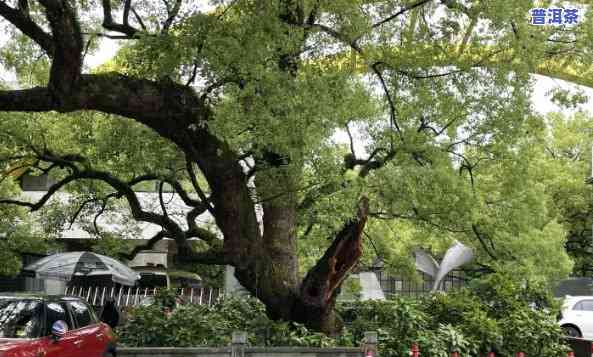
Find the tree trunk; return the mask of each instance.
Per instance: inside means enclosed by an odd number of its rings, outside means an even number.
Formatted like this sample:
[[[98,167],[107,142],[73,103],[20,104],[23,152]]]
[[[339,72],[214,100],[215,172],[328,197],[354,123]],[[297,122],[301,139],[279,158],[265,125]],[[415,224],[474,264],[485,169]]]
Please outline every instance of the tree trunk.
[[[83,167],[80,160],[69,161],[68,156],[44,155],[38,159],[53,162],[52,167],[66,165],[71,172],[69,176],[52,187],[38,204],[19,203],[32,209],[38,209],[62,186],[74,180],[85,179],[98,180],[110,185],[118,196],[127,199],[135,220],[161,225],[163,232],[150,240],[151,245],[166,236],[175,239],[180,248],[180,254],[186,254],[194,261],[207,264],[232,264],[239,282],[264,303],[271,318],[301,322],[313,329],[333,335],[341,330],[342,324],[334,309],[336,297],[342,283],[361,255],[361,234],[368,215],[368,202],[366,198],[361,199],[357,216],[344,226],[318,263],[299,281],[296,231],[297,203],[296,189],[302,169],[298,164],[276,163],[264,172],[258,172],[258,189],[265,188],[268,198],[262,204],[264,213],[263,234],[259,228],[249,179],[240,164],[240,155],[229,147],[228,143],[208,130],[213,108],[191,88],[168,80],[154,81],[110,73],[82,74],[84,44],[74,3],[66,0],[39,0],[48,22],[51,34],[25,13],[0,2],[0,15],[41,46],[52,60],[48,86],[27,89],[0,91],[0,111],[48,112],[54,110],[65,113],[81,110],[94,110],[130,118],[148,127],[177,145],[191,167],[195,162],[208,182],[211,193],[209,197],[200,197],[199,205],[191,203],[193,214],[187,215],[189,229],[185,229],[165,214],[144,211],[131,185],[109,173]],[[209,208],[224,238],[222,245],[211,233],[200,236],[194,220],[200,212],[200,205]],[[285,24],[298,25],[304,23],[303,2],[283,1],[279,17]],[[296,79],[300,50],[295,47],[292,52],[279,54],[278,67]],[[135,33],[128,24],[114,24],[109,3],[103,0],[104,26],[132,37]],[[187,239],[199,237],[211,247],[207,252],[193,252]],[[305,45],[307,33],[302,38],[301,47]]]
[[[263,223],[269,229],[268,234],[264,233],[265,243],[262,247],[264,253],[253,260],[252,267],[256,267],[255,273],[245,269],[236,269],[236,277],[250,292],[264,303],[270,318],[304,323],[308,328],[331,335],[336,335],[342,330],[343,324],[341,319],[335,311],[335,302],[343,282],[362,254],[362,232],[368,216],[368,200],[364,196],[360,201],[358,212],[355,218],[345,224],[323,256],[300,283],[295,280],[298,274],[296,245],[291,244],[295,223],[289,213],[290,209],[271,205],[264,206],[269,215],[267,219],[276,223]],[[266,217],[264,212],[264,222]]]

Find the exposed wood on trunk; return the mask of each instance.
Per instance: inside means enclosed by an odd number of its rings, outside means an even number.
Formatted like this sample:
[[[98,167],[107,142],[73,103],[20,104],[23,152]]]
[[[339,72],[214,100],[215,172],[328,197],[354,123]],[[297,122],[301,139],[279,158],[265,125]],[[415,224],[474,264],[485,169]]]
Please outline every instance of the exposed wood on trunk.
[[[367,198],[363,197],[360,201],[357,216],[349,222],[345,224],[323,256],[307,274],[300,287],[299,302],[294,306],[293,317],[303,320],[314,328],[329,333],[334,333],[341,329],[341,322],[334,312],[335,301],[343,282],[351,270],[357,263],[362,253],[362,233],[368,217],[369,207]]]
[[[333,298],[334,299],[338,289],[349,272],[356,264],[362,253],[362,232],[368,217],[368,199],[364,196],[360,202],[357,217],[346,224],[342,230],[337,235],[332,244],[326,251],[324,255],[306,276],[301,287],[301,296],[306,303],[322,306],[329,304]]]
[[[159,213],[144,211],[133,189],[133,182],[125,182],[108,172],[93,170],[70,158],[45,158],[50,164],[59,159],[70,171],[70,175],[57,186],[56,190],[76,179],[101,181],[114,188],[116,197],[126,199],[135,219],[160,225],[164,230],[146,243],[150,246],[165,237],[174,238],[178,244],[182,261],[192,261],[207,264],[229,264],[235,266],[237,279],[254,295],[265,302],[269,317],[301,322],[310,327],[329,333],[340,332],[341,324],[333,309],[340,286],[361,255],[361,233],[368,215],[368,202],[366,198],[361,199],[358,215],[344,226],[317,265],[299,282],[296,239],[297,213],[298,208],[295,171],[279,169],[276,176],[258,172],[259,184],[273,188],[272,199],[263,203],[264,215],[264,234],[260,232],[248,179],[239,162],[240,155],[231,149],[228,143],[211,132],[208,125],[212,112],[211,106],[191,88],[166,79],[157,81],[130,77],[114,73],[82,74],[83,44],[74,2],[67,0],[40,0],[50,25],[51,35],[33,22],[23,10],[14,9],[0,2],[0,15],[40,45],[52,60],[50,79],[47,87],[8,91],[0,91],[0,111],[48,112],[55,111],[66,113],[81,110],[94,110],[129,118],[148,127],[177,145],[187,159],[189,172],[196,165],[208,183],[208,197],[200,190],[194,172],[188,173],[201,201],[188,196],[180,185],[171,184],[185,203],[194,209],[187,214],[188,229],[184,230],[164,212]],[[127,19],[133,8],[130,1],[125,1],[123,24],[114,23],[110,1],[102,0],[105,27],[134,38],[138,30],[130,26]],[[211,212],[224,239],[222,245],[215,234],[196,225],[195,218],[206,210]],[[292,53],[280,54],[278,66],[297,78],[299,50]],[[289,2],[282,17],[290,23],[302,23],[305,18],[302,5]],[[198,237],[210,245],[210,251],[194,252],[186,240],[191,237]],[[26,203],[21,205],[36,209],[42,206],[55,191],[51,189],[50,194],[37,204]],[[179,8],[172,8],[171,15],[177,14]],[[3,203],[18,204],[10,199]]]

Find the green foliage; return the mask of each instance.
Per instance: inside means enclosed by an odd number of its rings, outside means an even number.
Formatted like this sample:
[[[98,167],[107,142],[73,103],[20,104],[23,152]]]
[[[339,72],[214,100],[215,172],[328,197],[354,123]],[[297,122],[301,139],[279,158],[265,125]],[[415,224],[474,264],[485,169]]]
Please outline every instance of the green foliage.
[[[35,43],[25,36],[19,33],[13,33],[13,40],[0,49],[0,62],[5,68],[13,70],[19,83],[26,86],[45,84],[49,78],[49,61],[43,54],[43,52]]]
[[[564,250],[568,235],[576,272],[592,272],[587,230],[591,227],[591,192],[583,183],[589,158],[584,152],[591,135],[591,118],[579,114],[572,120],[536,116],[530,102],[532,69],[544,70],[560,63],[575,73],[592,59],[593,18],[588,11],[582,24],[571,28],[529,27],[524,15],[539,2],[532,0],[509,5],[507,1],[439,1],[400,13],[391,21],[372,26],[413,3],[409,1],[302,1],[233,1],[227,6],[218,0],[212,12],[197,11],[200,1],[187,2],[168,32],[160,31],[171,11],[164,2],[144,2],[134,7],[147,30],[122,46],[115,59],[95,70],[115,79],[120,73],[135,78],[158,81],[162,88],[173,82],[185,84],[194,73],[198,80],[192,85],[210,113],[207,129],[246,165],[255,165],[253,204],[294,193],[298,199],[290,202],[298,212],[297,227],[287,227],[298,234],[301,272],[306,272],[323,253],[345,220],[349,219],[361,194],[371,198],[371,215],[366,231],[364,264],[369,264],[380,255],[388,270],[414,275],[410,251],[420,246],[440,255],[455,238],[474,249],[480,266],[532,280],[551,282],[566,276],[574,264]],[[56,155],[77,155],[81,167],[104,171],[124,181],[149,173],[158,178],[176,179],[196,198],[185,171],[186,153],[195,158],[202,150],[189,153],[134,120],[89,111],[67,114],[53,113],[0,114],[0,170],[9,171],[16,165],[36,175],[48,169],[55,180],[67,176],[67,168],[37,163],[36,154],[42,149]],[[105,211],[122,212],[127,202],[118,195],[105,202],[114,189],[94,180],[78,180],[63,188],[72,194],[70,202],[51,203],[41,215],[43,235],[29,234],[22,210],[1,211],[0,232],[10,232],[0,251],[12,274],[17,267],[15,251],[28,249],[63,230],[78,211],[81,226],[93,236],[102,237],[94,250],[116,256],[127,247],[114,239],[134,235],[139,228],[124,214],[122,229],[104,232],[94,224],[96,215]],[[12,29],[0,53],[0,60],[23,87],[46,84],[50,61],[32,41]],[[427,349],[434,352],[447,341],[468,350],[469,333],[452,321],[429,322],[433,334]],[[98,0],[79,1],[82,32],[88,34],[90,52],[97,49],[95,36],[101,19],[94,14]],[[482,320],[496,332],[503,328],[486,318],[491,315],[472,309],[467,322],[477,326]],[[284,169],[273,168],[261,158],[271,151],[288,159]],[[335,135],[354,127],[356,145],[336,144]],[[34,4],[30,15],[43,29],[49,28],[40,4]],[[584,98],[559,92],[555,99],[568,106],[580,103]],[[310,17],[324,26],[286,20],[286,16]],[[180,143],[193,127],[179,128],[170,120]],[[0,190],[0,198],[19,196],[17,189]],[[149,189],[153,181],[134,186],[136,190]],[[290,184],[276,179],[286,170]],[[208,195],[208,186],[203,177],[197,178]],[[518,313],[524,321],[540,317]],[[375,168],[362,178],[363,166]],[[481,330],[486,339],[494,343],[496,338]],[[382,76],[370,73],[369,64]],[[349,47],[360,47],[359,55]],[[287,67],[287,56],[295,62]]]
[[[538,286],[522,286],[507,274],[495,274],[488,280],[483,281],[476,287],[447,294],[437,293],[418,300],[399,299],[383,302],[362,302],[348,307],[344,315],[348,319],[353,319],[350,329],[355,339],[361,337],[365,330],[379,330],[379,350],[389,356],[405,356],[412,343],[418,343],[423,356],[449,356],[450,351],[457,351],[466,356],[483,355],[489,351],[497,351],[497,355],[510,356],[521,350],[528,355],[556,357],[564,354],[565,348],[561,342],[562,333],[555,319],[557,308],[547,293]]]
[[[566,248],[574,263],[573,273],[577,276],[593,276],[593,266],[591,238],[591,226],[593,222],[593,197],[590,184],[585,183],[585,179],[591,176],[591,138],[593,131],[593,126],[590,114],[578,112],[571,116],[566,116],[559,113],[550,115],[546,118],[548,123],[545,138],[542,142],[541,148],[545,153],[545,157],[539,163],[546,172],[553,172],[544,183],[548,192],[549,207],[552,207],[566,233]]]
[[[0,262],[0,276],[13,276],[19,273],[22,267],[21,253],[35,253],[44,254],[48,252],[54,245],[50,238],[33,225],[30,219],[27,215],[24,209],[4,205],[0,205]],[[0,182],[0,197],[5,197],[16,192],[17,188],[8,180]]]
[[[171,308],[175,308],[176,306],[176,295],[175,291],[171,290],[164,289],[160,291],[154,296],[154,302],[155,306],[162,308],[166,307]]]
[[[132,311],[132,317],[119,331],[121,344],[131,346],[219,346],[228,345],[233,331],[247,331],[250,345],[278,346],[358,346],[366,331],[377,331],[380,354],[387,356],[406,356],[414,342],[418,344],[424,357],[448,357],[451,351],[458,351],[464,356],[481,356],[490,351],[495,351],[502,356],[511,356],[519,350],[529,355],[543,357],[556,357],[562,355],[567,348],[561,343],[562,333],[555,319],[558,307],[542,284],[519,282],[509,274],[501,273],[492,275],[478,282],[472,287],[447,294],[437,293],[416,300],[398,297],[385,301],[350,302],[341,304],[338,309],[347,324],[341,335],[334,338],[310,331],[300,324],[269,320],[266,316],[264,306],[254,299],[227,299],[211,307],[205,306],[185,305],[175,310],[170,318],[165,317],[162,310],[174,296],[169,293],[158,297],[155,306],[137,308]]]
[[[120,343],[127,346],[173,346],[177,347],[196,346],[224,346],[229,344],[233,331],[249,331],[249,343],[253,345],[274,346],[309,346],[326,347],[351,343],[345,336],[333,339],[321,333],[310,331],[303,325],[287,322],[269,320],[266,316],[264,305],[254,299],[227,299],[213,306],[201,305],[182,305],[173,310],[172,314],[168,319],[163,312],[163,306],[169,306],[175,295],[169,293],[158,295],[156,304],[146,307],[139,307],[130,311],[130,319],[119,330]]]
[[[360,302],[348,304],[342,307],[344,318],[348,321],[352,321],[349,328],[355,340],[361,340],[365,331],[377,331],[379,335],[379,349],[382,354],[395,356],[407,354],[413,343],[419,342],[418,339],[420,333],[427,328],[429,317],[425,312],[421,310],[420,302],[401,298],[396,298],[395,300],[385,301],[372,301]]]
[[[97,253],[115,258],[116,259],[122,259],[124,254],[129,253],[134,247],[127,241],[111,234],[108,234],[96,240],[96,243],[92,245],[92,250]]]
[[[360,299],[362,288],[360,283],[360,279],[356,276],[350,275],[342,284],[340,290],[340,294],[338,295],[338,299],[347,301],[356,300]]]

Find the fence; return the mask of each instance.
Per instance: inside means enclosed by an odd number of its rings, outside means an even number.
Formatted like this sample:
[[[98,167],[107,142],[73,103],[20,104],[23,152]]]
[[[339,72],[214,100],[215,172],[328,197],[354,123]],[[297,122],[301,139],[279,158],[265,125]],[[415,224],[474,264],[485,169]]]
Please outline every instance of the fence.
[[[137,306],[149,297],[155,295],[163,289],[155,288],[123,287],[125,286],[116,287],[94,286],[87,287],[81,286],[68,286],[63,294],[77,296],[83,298],[90,304],[94,306],[102,306],[108,298],[113,298],[117,307]],[[222,289],[204,287],[202,288],[182,288],[178,289],[177,294],[187,303],[203,305],[212,305],[221,299],[224,295]]]
[[[414,297],[420,296],[430,292],[434,283],[434,279],[429,275],[419,271],[420,280],[417,280],[391,275],[385,271],[379,270],[376,273],[382,289],[386,295],[393,294]],[[463,272],[459,270],[452,270],[443,280],[441,284],[441,289],[447,291],[465,286],[466,284],[466,278]]]

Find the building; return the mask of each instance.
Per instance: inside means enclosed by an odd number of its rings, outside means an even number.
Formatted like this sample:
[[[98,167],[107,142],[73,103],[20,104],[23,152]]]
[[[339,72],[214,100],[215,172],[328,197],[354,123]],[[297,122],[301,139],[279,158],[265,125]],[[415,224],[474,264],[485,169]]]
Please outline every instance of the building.
[[[140,251],[131,261],[125,263],[130,267],[137,270],[144,270],[144,274],[149,274],[150,271],[162,270],[173,269],[174,257],[177,251],[175,243],[172,239],[163,239],[157,243],[149,250]],[[58,294],[63,293],[66,287],[66,282],[51,280],[41,280],[23,276],[13,278],[0,278],[0,291],[41,291],[51,294]],[[63,251],[89,251],[98,238],[93,236],[83,229],[80,224],[75,222],[66,229],[62,230],[57,240],[63,248]],[[24,174],[19,178],[23,194],[21,199],[35,202],[39,200],[55,182],[46,175],[38,176],[32,176]],[[146,241],[160,231],[160,227],[152,224],[141,222],[134,222],[135,234],[122,237],[132,247],[145,244]],[[125,224],[118,223],[126,219],[124,215],[110,214],[104,214],[98,221],[98,225],[103,231],[116,232]],[[137,194],[141,203],[146,210],[160,210],[156,183],[152,190],[138,191]],[[184,214],[187,208],[177,194],[170,190],[166,193],[167,197],[167,207],[170,215],[179,214]],[[45,255],[25,254],[23,258],[23,266],[27,265],[44,256]],[[47,203],[58,201],[66,202],[70,197],[67,193],[59,192]],[[207,214],[198,217],[198,221],[207,222],[212,218]],[[50,255],[58,252],[46,252]]]

